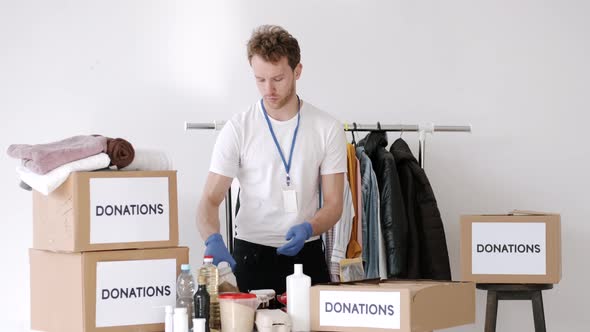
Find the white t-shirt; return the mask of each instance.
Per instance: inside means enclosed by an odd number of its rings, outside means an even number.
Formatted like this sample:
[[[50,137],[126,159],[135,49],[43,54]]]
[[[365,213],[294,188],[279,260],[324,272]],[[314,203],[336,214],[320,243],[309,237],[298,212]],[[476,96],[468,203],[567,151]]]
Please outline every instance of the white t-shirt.
[[[286,243],[285,236],[290,227],[312,218],[318,209],[320,175],[343,173],[347,171],[346,139],[341,123],[325,112],[302,100],[300,112],[300,123],[292,158],[290,174],[292,188],[296,190],[298,212],[290,213],[285,211],[282,192],[286,185],[286,171],[265,119],[260,100],[247,111],[236,115],[224,125],[217,139],[212,156],[210,171],[225,176],[238,179],[240,184],[240,208],[235,221],[237,238],[250,242],[269,246],[278,247]],[[297,115],[287,121],[279,121],[269,118],[286,161],[288,162],[293,135],[297,122]]]

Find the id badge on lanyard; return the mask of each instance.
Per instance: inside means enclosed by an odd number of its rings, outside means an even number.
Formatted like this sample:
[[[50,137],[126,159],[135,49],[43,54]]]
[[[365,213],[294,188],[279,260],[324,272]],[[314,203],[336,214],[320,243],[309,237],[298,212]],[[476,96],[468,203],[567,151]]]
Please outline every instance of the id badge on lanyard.
[[[297,197],[297,193],[294,186],[290,180],[289,175],[287,175],[287,179],[285,183],[282,188],[283,204],[285,212],[290,213],[296,213],[298,210]]]
[[[261,102],[262,109],[272,137],[282,160],[286,173],[286,178],[282,188],[282,192],[284,211],[287,213],[294,213],[298,212],[297,193],[290,177],[290,171],[294,148],[296,141],[300,120],[300,100],[297,95],[298,103],[297,124],[294,132],[288,162],[285,158],[282,150],[273,129],[262,99]]]

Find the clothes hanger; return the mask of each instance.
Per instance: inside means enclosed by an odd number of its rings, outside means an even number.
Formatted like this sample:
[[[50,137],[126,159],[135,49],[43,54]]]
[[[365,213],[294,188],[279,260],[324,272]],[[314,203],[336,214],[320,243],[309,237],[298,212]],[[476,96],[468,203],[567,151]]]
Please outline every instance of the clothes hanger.
[[[352,143],[356,148],[356,144],[355,131],[357,130],[357,126],[356,122],[353,122],[353,130],[351,131],[352,135]]]

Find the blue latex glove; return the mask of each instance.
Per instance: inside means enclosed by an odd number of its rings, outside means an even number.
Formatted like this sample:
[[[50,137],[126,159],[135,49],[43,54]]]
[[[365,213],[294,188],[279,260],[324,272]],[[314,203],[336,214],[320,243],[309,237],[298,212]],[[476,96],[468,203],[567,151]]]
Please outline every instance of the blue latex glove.
[[[283,255],[289,256],[293,256],[297,255],[304,245],[306,240],[312,236],[313,232],[311,224],[306,221],[301,224],[295,225],[290,228],[286,234],[286,238],[289,242],[282,246],[277,249],[277,253]]]
[[[233,270],[235,269],[236,262],[229,252],[223,240],[222,236],[218,233],[213,233],[215,234],[210,235],[205,242],[206,248],[205,252],[205,256],[209,255],[213,257],[213,264],[216,265],[220,262],[224,261],[228,262]]]

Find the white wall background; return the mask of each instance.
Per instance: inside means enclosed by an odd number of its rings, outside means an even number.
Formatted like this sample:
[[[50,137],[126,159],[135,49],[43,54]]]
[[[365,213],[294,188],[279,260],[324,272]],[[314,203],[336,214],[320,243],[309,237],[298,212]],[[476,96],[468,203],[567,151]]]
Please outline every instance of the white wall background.
[[[2,150],[12,143],[46,143],[74,135],[98,133],[125,138],[137,146],[165,150],[174,161],[178,173],[180,243],[191,247],[191,263],[198,266],[204,248],[194,225],[196,204],[204,183],[215,133],[210,131],[183,131],[183,121],[202,122],[229,118],[259,98],[245,55],[245,44],[253,28],[264,23],[281,24],[297,37],[302,48],[303,74],[298,86],[300,95],[344,121],[419,124],[473,124],[473,134],[441,133],[428,138],[426,168],[436,193],[445,224],[453,274],[459,278],[459,214],[503,212],[516,208],[554,211],[562,213],[563,282],[544,294],[547,325],[549,331],[585,331],[590,323],[587,309],[589,268],[587,261],[590,234],[588,126],[590,102],[590,3],[586,1],[507,1],[388,1],[366,0],[317,1],[130,1],[0,0],[0,101]],[[1,280],[0,320],[3,331],[27,331],[29,324],[29,273],[27,249],[32,245],[31,194],[18,188],[14,168],[18,161],[4,157],[0,159],[0,208]],[[510,301],[499,305],[498,331],[533,331],[531,303]],[[477,323],[450,331],[482,331],[486,301],[483,292],[477,291]],[[417,150],[417,133],[405,133],[404,138]]]

